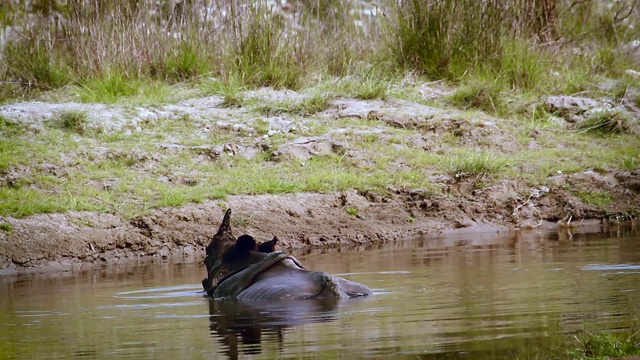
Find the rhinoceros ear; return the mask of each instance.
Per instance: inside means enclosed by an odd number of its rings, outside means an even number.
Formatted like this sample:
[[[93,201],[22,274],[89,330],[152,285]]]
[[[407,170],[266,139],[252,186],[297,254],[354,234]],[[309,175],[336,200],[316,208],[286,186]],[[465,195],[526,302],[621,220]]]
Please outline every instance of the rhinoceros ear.
[[[258,245],[258,250],[259,252],[268,253],[275,251],[275,247],[278,240],[278,238],[274,236],[273,240],[263,242]]]
[[[237,239],[236,244],[236,251],[240,253],[247,253],[252,250],[256,250],[257,246],[257,244],[255,240],[252,236],[248,235],[242,235]]]

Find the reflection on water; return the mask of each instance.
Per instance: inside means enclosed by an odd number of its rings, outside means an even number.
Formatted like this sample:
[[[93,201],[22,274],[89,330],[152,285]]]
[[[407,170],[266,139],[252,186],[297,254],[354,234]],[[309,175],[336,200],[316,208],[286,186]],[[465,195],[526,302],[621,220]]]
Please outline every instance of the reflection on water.
[[[0,358],[200,358],[273,357],[294,358],[377,357],[410,358],[516,358],[558,344],[576,331],[606,329],[610,330],[627,329],[638,322],[640,313],[640,237],[636,230],[606,233],[528,232],[501,234],[470,234],[438,239],[420,239],[349,250],[317,250],[294,254],[309,268],[327,271],[367,285],[374,290],[374,296],[353,301],[333,302],[311,301],[276,303],[219,302],[204,299],[199,282],[204,272],[202,264],[160,264],[138,267],[124,267],[72,274],[48,274],[0,278]]]
[[[275,339],[280,350],[284,347],[284,331],[292,326],[315,322],[326,322],[336,319],[339,314],[335,311],[338,304],[337,300],[321,299],[300,301],[290,301],[282,303],[236,301],[219,301],[209,300],[210,328],[214,336],[218,338],[223,347],[224,351],[230,359],[237,359],[241,354],[238,349],[242,347],[245,354],[260,354],[262,338],[270,336]]]

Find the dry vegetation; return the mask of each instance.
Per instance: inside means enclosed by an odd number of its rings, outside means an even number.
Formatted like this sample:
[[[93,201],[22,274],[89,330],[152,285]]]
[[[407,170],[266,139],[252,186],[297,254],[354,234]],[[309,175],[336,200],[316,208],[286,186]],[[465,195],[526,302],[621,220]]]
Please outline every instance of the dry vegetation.
[[[587,89],[595,76],[619,77],[636,64],[626,51],[638,26],[639,10],[635,1],[520,0],[516,1],[428,0],[361,2],[299,0],[290,2],[214,0],[122,0],[99,2],[84,0],[37,0],[27,1],[4,1],[0,9],[0,24],[4,41],[1,51],[0,79],[3,83],[0,99],[6,101],[72,85],[79,88],[88,101],[108,101],[138,93],[155,81],[166,83],[191,82],[213,77],[223,82],[239,82],[250,87],[303,88],[329,76],[370,76],[375,73],[377,78],[391,78],[411,72],[432,80],[443,79],[466,82],[470,79],[494,79],[491,89],[533,90],[540,94]]]

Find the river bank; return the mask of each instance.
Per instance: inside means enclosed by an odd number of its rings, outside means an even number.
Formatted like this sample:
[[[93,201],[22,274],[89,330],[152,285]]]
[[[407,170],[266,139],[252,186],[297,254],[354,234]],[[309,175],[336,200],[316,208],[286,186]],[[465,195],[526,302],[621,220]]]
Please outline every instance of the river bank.
[[[235,234],[248,233],[265,240],[277,235],[283,248],[351,246],[423,236],[438,236],[450,231],[508,230],[546,226],[573,227],[587,222],[616,223],[636,220],[640,198],[640,171],[637,167],[639,146],[637,120],[630,121],[629,134],[602,135],[576,130],[578,124],[564,120],[597,112],[593,109],[577,110],[574,104],[542,120],[524,124],[514,119],[391,98],[368,100],[328,96],[325,106],[309,113],[294,110],[314,95],[266,89],[244,93],[245,103],[230,108],[221,96],[188,98],[173,104],[145,106],[44,102],[18,103],[0,106],[5,150],[0,178],[3,194],[0,239],[0,268],[3,273],[77,268],[146,257],[200,259],[226,208],[233,209]],[[445,90],[432,88],[426,93],[443,95]],[[80,120],[66,124],[72,114]]]

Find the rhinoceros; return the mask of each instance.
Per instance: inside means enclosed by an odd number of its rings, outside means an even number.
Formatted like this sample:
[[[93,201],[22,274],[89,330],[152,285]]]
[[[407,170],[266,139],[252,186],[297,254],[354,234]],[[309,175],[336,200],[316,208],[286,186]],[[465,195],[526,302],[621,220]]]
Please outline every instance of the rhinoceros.
[[[251,236],[245,235],[235,238],[232,233],[230,224],[231,210],[228,209],[219,228],[206,249],[205,264],[208,278],[203,279],[202,284],[209,297],[215,299],[228,298],[246,300],[290,300],[336,298],[347,298],[367,296],[373,293],[367,286],[321,271],[312,271],[307,269],[294,257],[282,251],[275,250],[276,238],[268,242],[257,244]]]

